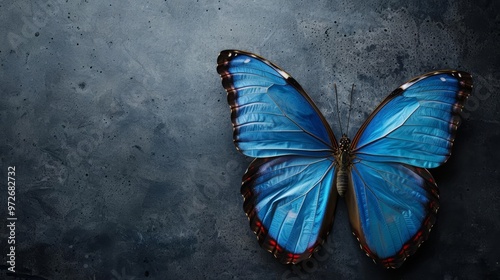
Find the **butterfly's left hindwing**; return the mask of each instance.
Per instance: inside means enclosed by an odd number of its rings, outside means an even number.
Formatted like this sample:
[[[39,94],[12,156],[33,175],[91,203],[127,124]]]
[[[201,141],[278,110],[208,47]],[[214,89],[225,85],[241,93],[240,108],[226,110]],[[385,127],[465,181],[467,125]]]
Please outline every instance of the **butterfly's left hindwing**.
[[[244,176],[241,192],[244,197],[244,209],[250,220],[250,224],[258,239],[261,246],[272,253],[283,263],[296,263],[310,257],[314,251],[325,239],[332,226],[337,196],[337,192],[332,186],[334,178],[335,166],[333,157],[324,158],[297,156],[284,156],[272,158],[258,159],[253,161]]]

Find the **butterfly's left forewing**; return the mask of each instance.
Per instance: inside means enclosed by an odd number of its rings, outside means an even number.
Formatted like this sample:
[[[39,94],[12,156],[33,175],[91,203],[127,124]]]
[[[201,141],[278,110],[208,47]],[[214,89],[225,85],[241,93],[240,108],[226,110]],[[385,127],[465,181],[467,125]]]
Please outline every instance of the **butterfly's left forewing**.
[[[302,88],[291,76],[270,62],[254,54],[236,50],[225,50],[219,54],[217,71],[221,76],[223,85],[227,92],[227,96],[231,111],[231,116],[234,132],[233,137],[235,145],[239,151],[248,156],[260,158],[285,155],[328,156],[336,149],[337,143],[331,129],[319,110]]]
[[[459,122],[459,114],[472,88],[472,79],[469,73],[454,71],[438,71],[420,76],[399,87],[376,109],[363,125],[353,140],[352,149],[354,156],[351,168],[350,184],[346,194],[351,225],[363,248],[369,256],[386,267],[399,267],[408,256],[414,253],[427,236],[434,222],[438,206],[438,189],[431,175],[425,168],[440,166],[448,159]]]

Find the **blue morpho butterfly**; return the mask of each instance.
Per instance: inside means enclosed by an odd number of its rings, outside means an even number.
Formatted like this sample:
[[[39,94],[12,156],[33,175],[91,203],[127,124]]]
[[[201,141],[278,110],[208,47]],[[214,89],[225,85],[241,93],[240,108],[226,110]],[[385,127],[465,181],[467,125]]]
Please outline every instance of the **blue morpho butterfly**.
[[[274,64],[255,54],[237,50],[224,50],[219,54],[217,70],[228,95],[236,148],[245,155],[256,158],[250,165],[243,177],[241,192],[244,197],[244,209],[261,246],[271,252],[283,263],[297,263],[310,257],[324,241],[332,227],[336,202],[339,195],[345,197],[352,229],[362,248],[374,261],[388,268],[397,268],[426,240],[435,221],[438,208],[438,188],[432,176],[425,168],[438,167],[448,159],[460,119],[459,115],[472,89],[472,77],[468,73],[451,70],[434,71],[414,78],[393,91],[366,120],[351,142],[345,134],[337,141],[329,125],[311,99],[295,79]]]

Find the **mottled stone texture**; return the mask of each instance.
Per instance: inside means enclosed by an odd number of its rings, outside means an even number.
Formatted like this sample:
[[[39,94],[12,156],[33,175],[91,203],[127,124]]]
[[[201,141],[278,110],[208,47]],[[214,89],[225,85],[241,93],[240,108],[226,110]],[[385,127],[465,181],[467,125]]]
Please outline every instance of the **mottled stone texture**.
[[[499,172],[500,102],[497,94],[500,82],[500,2],[492,0],[466,1],[326,1],[154,1],[81,1],[46,0],[42,1],[0,1],[0,186],[0,220],[4,221],[0,232],[1,278],[19,279],[341,279],[498,279],[500,275],[500,177]],[[239,154],[232,145],[232,133],[226,97],[215,69],[217,53],[225,48],[236,48],[255,52],[275,62],[295,77],[310,94],[338,135],[333,82],[338,84],[342,119],[345,125],[348,106],[348,93],[352,84],[356,83],[350,137],[387,93],[412,77],[435,69],[452,68],[471,72],[475,78],[474,97],[468,101],[450,161],[441,167],[432,171],[441,189],[441,206],[436,227],[417,254],[398,270],[383,270],[363,254],[350,232],[345,203],[339,202],[335,223],[327,246],[314,261],[293,267],[280,264],[268,253],[260,249],[245,216],[239,191],[241,176],[250,160]],[[16,165],[17,194],[16,263],[17,278],[7,275],[7,166]]]

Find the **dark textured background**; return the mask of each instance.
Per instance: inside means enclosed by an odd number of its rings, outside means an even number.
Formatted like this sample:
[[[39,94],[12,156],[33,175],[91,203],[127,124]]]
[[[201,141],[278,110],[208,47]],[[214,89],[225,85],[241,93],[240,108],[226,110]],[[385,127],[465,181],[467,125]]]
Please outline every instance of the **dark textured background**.
[[[0,220],[7,218],[7,166],[16,165],[17,193],[16,264],[17,278],[6,275],[7,233],[4,221],[0,232],[1,278],[24,279],[317,279],[323,278],[348,279],[500,279],[500,177],[498,168],[500,133],[499,99],[500,63],[500,2],[492,0],[466,1],[412,1],[406,4],[395,0],[355,1],[156,1],[79,1],[45,0],[41,1],[0,1],[0,167]],[[241,176],[250,160],[235,151],[225,94],[215,69],[218,52],[227,48],[240,48],[257,53],[280,65],[303,85],[339,135],[332,84],[338,83],[343,121],[348,109],[348,91],[356,83],[350,137],[379,102],[391,91],[412,77],[435,69],[452,68],[471,72],[475,79],[474,96],[469,100],[450,161],[441,167],[432,171],[441,189],[441,206],[437,223],[429,239],[400,270],[386,270],[375,265],[363,253],[350,233],[345,203],[338,203],[336,221],[326,249],[313,261],[293,267],[280,264],[268,253],[260,249],[244,214],[239,189]]]

